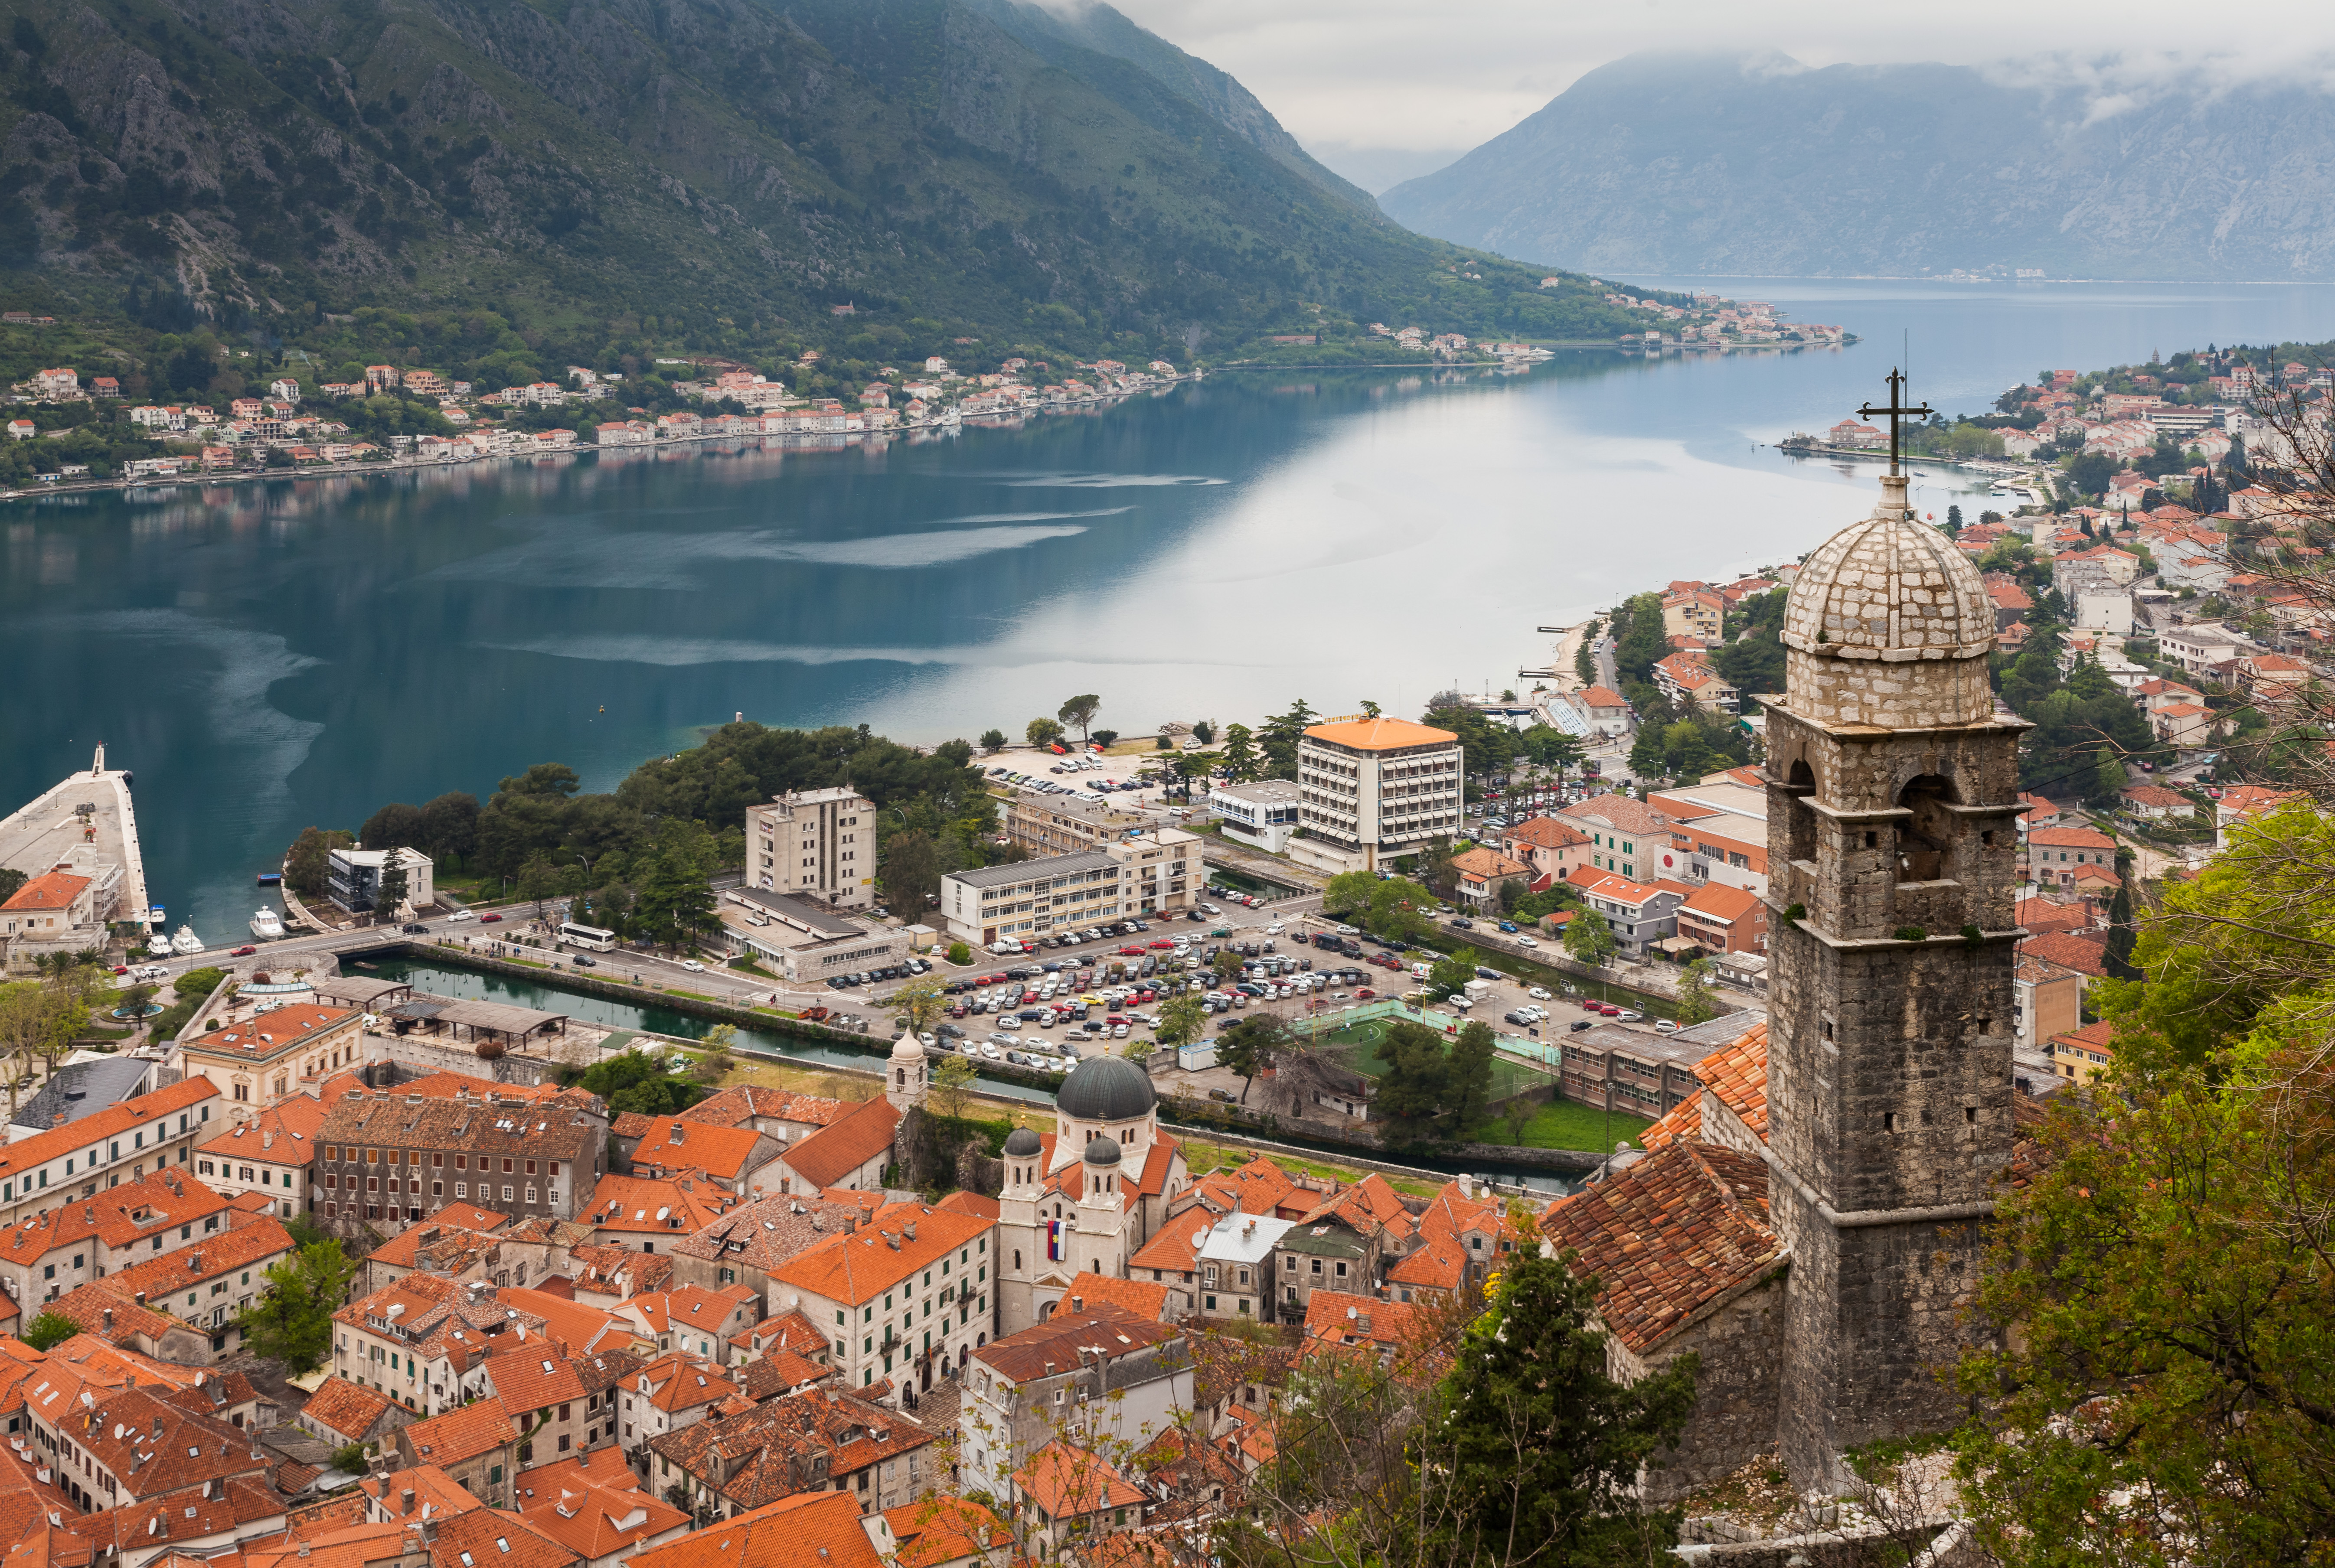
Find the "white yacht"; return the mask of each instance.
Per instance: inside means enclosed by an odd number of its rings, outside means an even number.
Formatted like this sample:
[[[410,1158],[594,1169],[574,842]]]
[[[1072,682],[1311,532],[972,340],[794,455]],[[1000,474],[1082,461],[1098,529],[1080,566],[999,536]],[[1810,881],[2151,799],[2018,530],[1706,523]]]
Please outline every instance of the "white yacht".
[[[158,928],[151,933],[148,944],[149,950],[157,956],[169,957],[173,952],[172,943],[167,933]]]
[[[193,932],[190,925],[182,924],[172,936],[170,945],[173,951],[183,955],[192,955],[203,952],[203,944]]]
[[[265,940],[281,939],[286,934],[278,912],[273,908],[264,907],[256,912],[250,923],[250,929],[254,936]]]

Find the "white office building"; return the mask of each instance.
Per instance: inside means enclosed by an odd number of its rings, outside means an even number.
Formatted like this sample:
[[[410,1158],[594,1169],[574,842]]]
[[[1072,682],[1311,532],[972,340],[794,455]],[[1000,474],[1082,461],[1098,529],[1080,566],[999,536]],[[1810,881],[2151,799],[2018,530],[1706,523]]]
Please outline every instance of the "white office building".
[[[1304,731],[1298,748],[1301,823],[1307,835],[1290,845],[1293,856],[1338,869],[1376,869],[1380,858],[1410,852],[1439,835],[1457,835],[1461,823],[1463,749],[1457,735],[1442,730],[1395,719],[1361,717],[1325,722]]]
[[[985,947],[1005,940],[1031,940],[1053,931],[1189,909],[1203,870],[1198,836],[1177,829],[1165,828],[1129,837],[1100,848],[952,873],[943,878],[941,915],[949,939]]]
[[[838,787],[783,794],[749,812],[751,886],[775,893],[808,895],[843,910],[874,906],[877,847],[874,804],[850,787]]]

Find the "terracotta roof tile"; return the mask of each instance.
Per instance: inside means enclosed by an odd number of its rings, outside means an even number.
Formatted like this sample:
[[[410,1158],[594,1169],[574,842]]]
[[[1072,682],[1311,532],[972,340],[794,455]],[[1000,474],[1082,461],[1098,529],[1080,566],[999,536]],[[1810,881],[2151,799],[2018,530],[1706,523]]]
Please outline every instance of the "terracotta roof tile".
[[[415,1463],[426,1463],[441,1467],[477,1457],[500,1446],[516,1441],[516,1434],[507,1408],[499,1399],[485,1399],[400,1428],[397,1437],[401,1451],[412,1457]]]
[[[1063,1300],[1068,1310],[1074,1313],[1083,1312],[1091,1306],[1108,1302],[1148,1321],[1165,1322],[1170,1289],[1165,1283],[1091,1273],[1079,1275]]]
[[[341,1437],[344,1443],[364,1439],[392,1403],[386,1395],[337,1376],[328,1377],[302,1407],[301,1415]]]
[[[743,1179],[751,1171],[753,1153],[765,1136],[750,1127],[722,1127],[667,1117],[654,1119],[640,1136],[640,1141],[630,1157],[633,1167],[650,1175],[701,1170],[712,1176],[732,1182]]]
[[[1092,1302],[1086,1312],[1060,1312],[1047,1321],[976,1349],[973,1357],[1011,1382],[1019,1383],[1046,1377],[1048,1364],[1070,1368],[1080,1363],[1079,1348],[1102,1345],[1106,1357],[1127,1354],[1148,1347],[1165,1344],[1179,1337],[1180,1331],[1139,1317],[1116,1302]]]
[[[1007,1525],[987,1508],[964,1498],[938,1495],[885,1511],[884,1517],[897,1544],[896,1568],[936,1568],[969,1557],[986,1557],[986,1542],[1006,1543],[1011,1537]]]
[[[1141,1505],[1145,1495],[1099,1455],[1056,1438],[1039,1450],[1012,1476],[1016,1488],[1052,1519],[1060,1520]]]
[[[1765,1141],[1768,1130],[1768,1025],[1762,1021],[1728,1045],[1710,1053],[1695,1065],[1696,1076],[1741,1120],[1749,1130]]]
[[[1645,1129],[1640,1140],[1646,1150],[1657,1149],[1676,1142],[1700,1142],[1701,1137],[1700,1095],[1694,1095],[1683,1099],[1671,1110]]]
[[[837,1480],[933,1444],[941,1436],[909,1416],[889,1411],[852,1394],[816,1388],[710,1418],[649,1439],[648,1449],[735,1505],[753,1509],[802,1490],[809,1481],[802,1459],[815,1453],[826,1456],[828,1476]]]
[[[2105,943],[2075,932],[2051,932],[2022,939],[2017,945],[2020,953],[2049,961],[2091,977],[2105,977]]]
[[[887,1099],[876,1099],[863,1102],[840,1118],[794,1144],[784,1157],[788,1167],[822,1190],[835,1186],[890,1148],[899,1113]]]
[[[770,1273],[771,1280],[830,1301],[854,1305],[870,1302],[909,1274],[936,1263],[943,1255],[967,1246],[993,1228],[991,1221],[902,1202],[880,1208],[851,1234],[831,1236]]]
[[[1783,1246],[1769,1224],[1767,1166],[1761,1160],[1715,1146],[1675,1143],[1553,1205],[1543,1218],[1544,1234],[1557,1249],[1577,1251],[1576,1271],[1599,1282],[1599,1312],[1609,1331],[1633,1350],[1643,1355],[1684,1326],[1701,1310],[1762,1275],[1782,1259]]]
[[[633,1553],[625,1568],[886,1568],[862,1524],[858,1504],[848,1494],[824,1492],[799,1495],[717,1523],[664,1545]]]
[[[727,1088],[680,1113],[680,1120],[733,1128],[759,1118],[824,1128],[839,1119],[850,1110],[854,1102],[750,1085]]]

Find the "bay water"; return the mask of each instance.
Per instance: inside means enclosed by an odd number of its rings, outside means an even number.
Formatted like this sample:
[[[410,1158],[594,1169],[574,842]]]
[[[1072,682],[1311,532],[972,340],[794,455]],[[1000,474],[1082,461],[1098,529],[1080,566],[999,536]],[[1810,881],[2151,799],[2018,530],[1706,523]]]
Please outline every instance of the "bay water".
[[[1910,351],[1913,394],[1947,411],[1982,411],[2005,387],[2050,367],[2088,368],[2215,343],[2335,338],[2335,290],[2304,286],[1980,286],[1647,279],[1774,302],[1797,319],[1841,323],[1865,340],[1841,349],[1690,358],[1570,351],[1518,376],[1479,371],[1227,371],[1155,394],[1020,424],[826,451],[712,443],[643,455],[20,499],[0,505],[0,801],[23,801],[107,746],[110,763],[135,770],[149,886],[209,944],[241,940],[260,872],[305,825],[353,828],[383,801],[477,791],[537,760],[568,761],[597,789],[737,713],[774,724],[861,723],[906,741],[1012,733],[1074,692],[1100,693],[1099,725],[1143,733],[1169,720],[1253,721],[1301,697],[1332,714],[1372,700],[1400,714],[1445,687],[1501,690],[1551,654],[1538,633],[1675,578],[1720,579],[1802,554],[1872,505],[1874,465],[1787,459],[1771,443],[1887,398],[1882,377]],[[1917,506],[1983,508],[1983,481],[1952,469],[1917,474]]]

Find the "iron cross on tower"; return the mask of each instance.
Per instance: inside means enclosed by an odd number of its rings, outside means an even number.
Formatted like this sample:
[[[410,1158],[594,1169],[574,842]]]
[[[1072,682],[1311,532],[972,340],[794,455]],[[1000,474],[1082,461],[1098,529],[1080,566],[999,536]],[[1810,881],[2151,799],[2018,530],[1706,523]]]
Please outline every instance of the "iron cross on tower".
[[[1907,406],[1902,404],[1902,394],[1906,378],[1901,371],[1894,369],[1885,380],[1891,390],[1891,401],[1889,405],[1879,407],[1868,404],[1856,411],[1860,418],[1870,418],[1886,415],[1889,421],[1890,442],[1890,474],[1899,473],[1901,421],[1908,416],[1932,417],[1934,411],[1925,405]]]

